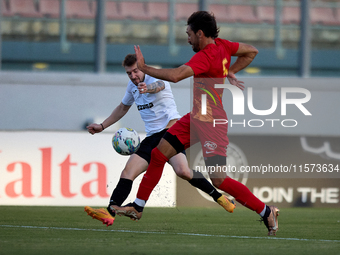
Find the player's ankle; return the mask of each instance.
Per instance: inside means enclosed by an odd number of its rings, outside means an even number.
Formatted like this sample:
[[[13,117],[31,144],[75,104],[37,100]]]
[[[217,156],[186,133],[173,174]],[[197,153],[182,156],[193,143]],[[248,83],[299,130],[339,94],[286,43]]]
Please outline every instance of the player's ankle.
[[[137,205],[134,201],[132,205],[138,212],[143,212],[144,207]]]
[[[115,210],[114,212],[111,208],[112,207],[110,206],[115,204],[110,204],[109,206],[108,204],[107,210],[113,218],[114,217],[116,216]]]

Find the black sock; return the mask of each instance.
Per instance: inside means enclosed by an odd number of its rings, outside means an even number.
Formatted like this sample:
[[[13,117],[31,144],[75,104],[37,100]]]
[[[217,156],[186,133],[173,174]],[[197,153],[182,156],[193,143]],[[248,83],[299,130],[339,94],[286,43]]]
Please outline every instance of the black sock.
[[[193,170],[193,177],[192,179],[188,181],[191,185],[201,190],[211,196],[214,200],[215,201],[217,201],[218,198],[222,196],[222,194],[217,191],[212,185],[209,181],[206,180],[201,172],[200,172]]]
[[[138,212],[143,212],[144,207],[137,205],[134,201],[132,205]]]
[[[271,211],[269,207],[269,206],[266,205],[266,210],[264,215],[263,218],[266,218],[270,215]]]
[[[132,185],[133,181],[128,179],[120,178],[120,179],[118,183],[111,196],[108,208],[109,213],[114,216],[114,212],[112,212],[109,208],[112,205],[116,205],[121,206],[128,196],[132,188]]]

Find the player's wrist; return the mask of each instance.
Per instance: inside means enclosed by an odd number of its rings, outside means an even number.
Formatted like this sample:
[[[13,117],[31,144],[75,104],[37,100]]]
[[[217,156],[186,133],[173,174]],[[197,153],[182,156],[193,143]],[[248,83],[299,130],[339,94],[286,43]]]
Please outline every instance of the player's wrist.
[[[146,71],[147,65],[145,63],[144,61],[144,63],[140,63],[138,66],[138,69],[143,72]]]
[[[105,131],[103,130],[105,129],[102,123],[100,125],[102,129],[101,131]]]

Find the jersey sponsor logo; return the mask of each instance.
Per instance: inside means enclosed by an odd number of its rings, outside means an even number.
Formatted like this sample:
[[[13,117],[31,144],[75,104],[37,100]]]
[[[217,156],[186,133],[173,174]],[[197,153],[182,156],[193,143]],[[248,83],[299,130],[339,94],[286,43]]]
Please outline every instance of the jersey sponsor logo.
[[[131,93],[135,94],[137,91],[138,90],[135,90]]]
[[[154,106],[152,102],[147,104],[142,105],[138,105],[137,108],[140,112],[140,110],[148,109],[152,108]]]
[[[214,151],[217,147],[217,144],[211,141],[205,141],[204,146],[208,151],[209,151],[211,152],[207,152],[205,153],[210,153]]]

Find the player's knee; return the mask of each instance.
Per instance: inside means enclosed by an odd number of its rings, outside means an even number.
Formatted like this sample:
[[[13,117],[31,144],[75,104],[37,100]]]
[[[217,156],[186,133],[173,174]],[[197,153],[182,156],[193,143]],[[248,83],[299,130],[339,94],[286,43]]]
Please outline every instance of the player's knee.
[[[190,180],[191,178],[191,172],[189,168],[186,166],[182,165],[178,167],[177,166],[175,170],[176,174],[176,175],[185,180]]]
[[[132,168],[126,166],[121,173],[120,179],[121,178],[128,179],[133,181],[140,173]]]
[[[215,185],[213,186],[217,188],[223,183],[224,179],[222,178],[211,178],[212,184]]]

